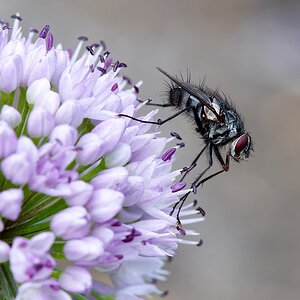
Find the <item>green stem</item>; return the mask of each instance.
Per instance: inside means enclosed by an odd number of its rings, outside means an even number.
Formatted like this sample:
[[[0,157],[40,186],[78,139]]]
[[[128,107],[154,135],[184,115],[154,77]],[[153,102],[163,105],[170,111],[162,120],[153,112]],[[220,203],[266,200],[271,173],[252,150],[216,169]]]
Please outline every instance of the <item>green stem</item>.
[[[12,274],[9,267],[8,263],[4,263],[6,264],[0,264],[0,280],[1,284],[0,286],[0,290],[3,294],[3,298],[0,299],[7,300],[15,299],[17,291],[17,286],[15,282]]]

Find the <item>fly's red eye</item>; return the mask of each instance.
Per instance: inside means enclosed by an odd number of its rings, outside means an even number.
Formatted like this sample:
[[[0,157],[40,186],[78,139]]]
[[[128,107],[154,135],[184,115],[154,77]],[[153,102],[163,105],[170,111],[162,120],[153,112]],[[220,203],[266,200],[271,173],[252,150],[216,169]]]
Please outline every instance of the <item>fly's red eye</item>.
[[[241,152],[242,152],[247,148],[249,147],[250,141],[250,136],[249,138],[248,134],[245,134],[238,138],[238,139],[234,147],[234,149],[235,155],[239,156]]]

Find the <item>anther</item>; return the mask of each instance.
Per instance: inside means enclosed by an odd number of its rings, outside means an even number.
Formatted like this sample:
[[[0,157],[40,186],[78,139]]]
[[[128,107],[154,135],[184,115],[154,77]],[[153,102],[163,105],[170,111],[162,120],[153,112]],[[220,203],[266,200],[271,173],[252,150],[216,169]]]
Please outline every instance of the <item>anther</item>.
[[[162,297],[166,297],[169,293],[169,291],[167,290],[165,291],[161,294],[159,295]]]
[[[100,75],[106,74],[107,71],[103,68],[98,66],[97,69],[103,73]]]
[[[109,51],[105,51],[103,55],[103,56],[107,58],[109,56],[110,52]]]
[[[50,26],[49,25],[45,25],[43,29],[41,31],[39,35],[40,38],[44,39],[46,38],[48,33],[50,29]]]
[[[176,151],[176,147],[175,149],[174,147],[169,149],[162,155],[161,159],[164,161],[169,161],[172,157]]]
[[[14,14],[10,17],[13,19],[18,19],[19,21],[23,21],[22,20],[21,16],[17,14]]]
[[[181,190],[186,186],[186,183],[181,181],[181,182],[176,183],[171,186],[171,190],[173,193]]]
[[[197,204],[199,202],[195,199],[193,202],[193,206],[194,208]]]
[[[132,83],[132,82],[129,77],[125,76],[123,76],[123,80],[127,81],[127,82],[130,86]]]
[[[99,55],[99,59],[101,63],[104,63],[105,61],[104,57],[101,55]]]
[[[94,51],[92,47],[93,46],[86,46],[86,48],[91,55],[94,55],[95,52]]]
[[[206,213],[203,208],[199,207],[195,210],[197,210],[199,214],[200,214],[204,217],[206,214]]]
[[[36,33],[40,32],[38,30],[34,28],[30,28],[30,32]]]
[[[140,93],[139,92],[139,88],[137,86],[133,86],[134,89],[136,94]]]
[[[201,246],[203,245],[203,240],[201,238],[196,246],[200,247]]]
[[[185,236],[186,234],[186,232],[183,228],[179,220],[177,220],[176,228],[179,232],[181,235]]]
[[[116,82],[115,85],[114,83],[111,89],[111,90],[113,93],[116,89],[117,91],[118,85]]]
[[[176,145],[180,147],[181,148],[185,147],[185,143],[181,142],[183,143],[177,143]]]
[[[82,41],[86,41],[89,39],[85,36],[81,36],[77,38],[79,39],[78,40]]]
[[[172,136],[179,140],[182,140],[181,136],[177,133],[175,132],[171,132],[171,136]]]
[[[127,64],[125,63],[119,63],[119,68],[126,68],[127,66]]]

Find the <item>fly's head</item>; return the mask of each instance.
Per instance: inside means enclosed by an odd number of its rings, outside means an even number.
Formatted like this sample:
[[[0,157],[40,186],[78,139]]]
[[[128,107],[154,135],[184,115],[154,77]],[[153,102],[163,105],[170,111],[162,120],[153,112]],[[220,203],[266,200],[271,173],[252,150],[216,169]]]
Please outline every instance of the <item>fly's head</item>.
[[[252,145],[252,141],[250,135],[247,133],[245,133],[239,136],[240,137],[235,138],[231,144],[230,149],[230,153],[234,160],[238,161],[241,160],[248,158],[250,154],[250,151],[253,150]]]

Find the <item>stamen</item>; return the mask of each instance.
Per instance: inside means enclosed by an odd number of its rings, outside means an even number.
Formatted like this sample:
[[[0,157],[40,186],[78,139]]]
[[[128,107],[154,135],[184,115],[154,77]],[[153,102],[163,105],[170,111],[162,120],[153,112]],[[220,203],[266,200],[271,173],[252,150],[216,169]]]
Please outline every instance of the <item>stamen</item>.
[[[11,17],[11,18],[16,19],[20,21],[22,21],[22,19],[19,14],[20,13],[15,13],[17,14],[13,14]]]
[[[8,29],[6,30],[11,29],[13,28],[8,24],[10,23],[6,23],[2,28],[4,30]]]
[[[72,56],[71,61],[71,65],[73,65],[77,59],[80,52],[82,46],[84,42],[88,40],[88,38],[84,36],[81,36],[78,38],[79,42],[75,50],[73,55]]]
[[[175,149],[174,147],[169,149],[161,156],[163,157],[161,157],[163,161],[169,161],[172,157],[176,151],[176,147]]]
[[[19,32],[18,29],[19,31],[19,26],[20,22],[22,19],[19,14],[19,13],[16,14],[11,16],[14,20],[12,31],[11,40],[16,39]]]
[[[163,294],[159,295],[162,297],[166,297],[169,293],[169,291],[167,290],[161,293]]]
[[[105,62],[105,60],[103,56],[101,55],[99,55],[100,62],[103,63]]]
[[[125,63],[120,63],[119,66],[119,68],[123,68],[121,67],[126,68],[127,66],[127,64]]]
[[[134,88],[136,94],[140,93],[139,92],[139,89],[136,85],[132,87]]]
[[[111,53],[109,51],[105,51],[103,55],[106,59],[109,55]]]
[[[46,38],[48,33],[50,29],[50,26],[49,25],[45,25],[43,29],[41,31],[39,35],[40,38],[44,39]]]
[[[99,43],[100,45],[103,49],[105,51],[107,47],[106,48],[106,44],[102,39]]]

